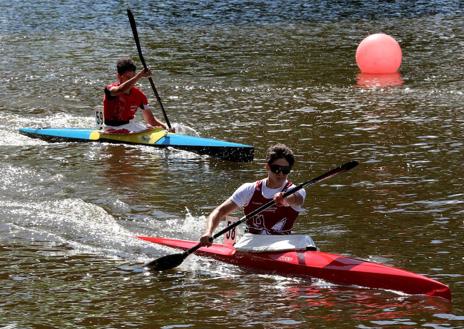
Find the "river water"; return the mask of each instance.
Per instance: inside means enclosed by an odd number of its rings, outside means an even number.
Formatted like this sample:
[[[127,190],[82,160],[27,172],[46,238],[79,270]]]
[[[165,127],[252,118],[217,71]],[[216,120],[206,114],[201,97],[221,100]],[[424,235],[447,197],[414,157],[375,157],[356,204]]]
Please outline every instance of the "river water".
[[[464,328],[464,169],[464,81],[464,4],[460,1],[387,1],[383,2],[327,1],[163,1],[0,1],[0,128],[0,328]],[[306,280],[252,272],[191,255],[179,268],[158,274],[126,270],[128,265],[138,264],[175,251],[136,240],[135,235],[155,235],[197,240],[204,228],[204,217],[244,182],[263,178],[265,149],[276,141],[290,145],[298,157],[291,179],[300,183],[352,159],[360,162],[358,168],[309,189],[304,214],[300,215],[295,231],[311,235],[321,250],[376,261],[422,274],[450,285],[453,301],[364,288],[339,286],[318,280]],[[126,55],[138,60],[126,13],[129,4],[136,18],[145,58],[154,73],[154,79],[171,122],[194,128],[200,135],[250,144],[255,146],[255,160],[250,163],[230,163],[175,150],[162,151],[149,148],[102,144],[48,143],[19,135],[19,127],[92,127],[94,108],[101,106],[103,86],[113,81],[115,60]],[[390,77],[390,84],[360,75],[354,58],[356,47],[365,36],[382,31],[395,37],[403,48],[401,75]],[[154,100],[149,84],[144,80],[140,86]]]

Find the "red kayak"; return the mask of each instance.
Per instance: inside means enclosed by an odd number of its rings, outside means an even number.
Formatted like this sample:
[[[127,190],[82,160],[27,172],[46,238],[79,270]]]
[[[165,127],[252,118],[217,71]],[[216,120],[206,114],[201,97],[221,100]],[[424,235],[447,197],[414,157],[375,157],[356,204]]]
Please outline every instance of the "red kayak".
[[[207,248],[203,247],[197,250],[197,255],[210,257],[228,263],[251,269],[285,275],[318,278],[337,284],[346,285],[351,285],[392,290],[412,294],[419,294],[442,297],[451,300],[451,293],[448,286],[427,277],[404,270],[395,268],[380,264],[314,250],[252,253],[239,251],[232,246],[216,243]],[[198,244],[197,240],[193,241],[154,237],[140,236],[138,238],[149,242],[184,250],[188,250]]]

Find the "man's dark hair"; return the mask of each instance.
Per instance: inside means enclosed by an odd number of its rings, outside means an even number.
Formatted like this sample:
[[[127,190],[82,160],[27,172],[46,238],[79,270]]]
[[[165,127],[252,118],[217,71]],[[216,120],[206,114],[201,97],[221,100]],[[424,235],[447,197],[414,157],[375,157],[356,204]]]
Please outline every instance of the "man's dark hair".
[[[128,71],[136,71],[136,67],[132,60],[128,58],[126,58],[118,60],[116,67],[117,65],[117,70],[118,74],[123,74]]]
[[[281,158],[282,158],[286,159],[290,166],[291,167],[293,167],[295,160],[294,155],[291,149],[285,145],[283,144],[277,144],[268,148],[267,153],[266,160],[268,164],[272,164],[275,161]]]

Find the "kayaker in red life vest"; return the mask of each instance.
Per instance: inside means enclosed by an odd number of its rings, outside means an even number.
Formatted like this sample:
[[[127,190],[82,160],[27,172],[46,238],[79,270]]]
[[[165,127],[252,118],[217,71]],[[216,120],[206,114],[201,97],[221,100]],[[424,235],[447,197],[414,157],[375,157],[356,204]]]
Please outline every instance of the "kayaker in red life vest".
[[[206,231],[200,239],[200,243],[204,246],[211,246],[210,238],[219,224],[226,216],[239,208],[244,208],[244,213],[247,214],[273,198],[277,205],[267,209],[247,221],[246,233],[276,235],[290,234],[295,220],[301,210],[307,193],[302,189],[284,199],[282,194],[290,188],[295,186],[287,179],[295,161],[293,152],[285,145],[281,144],[277,144],[268,148],[265,167],[268,175],[267,178],[251,183],[246,183],[239,187],[229,198],[216,208],[212,212],[208,217]]]
[[[142,78],[151,76],[151,71],[148,69],[144,69],[136,73],[136,66],[130,58],[120,59],[117,63],[117,77],[118,81],[108,85],[105,88],[104,103],[103,101],[104,120],[107,131],[128,132],[138,131],[147,129],[147,127],[135,122],[130,121],[134,119],[137,109],[141,108],[144,120],[148,127],[161,127],[167,130],[167,126],[155,117],[148,106],[148,100],[145,94],[138,88],[134,85]]]

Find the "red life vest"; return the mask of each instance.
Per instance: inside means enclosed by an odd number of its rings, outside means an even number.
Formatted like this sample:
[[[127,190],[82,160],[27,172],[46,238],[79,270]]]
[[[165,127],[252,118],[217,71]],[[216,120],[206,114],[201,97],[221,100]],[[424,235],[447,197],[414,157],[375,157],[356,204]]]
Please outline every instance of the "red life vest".
[[[109,91],[111,88],[120,84],[118,81],[105,87],[104,106],[104,115],[105,123],[109,125],[115,125],[115,126],[127,123],[134,118],[137,108],[142,107],[148,103],[147,97],[145,95],[141,90],[136,87],[132,87],[129,94],[123,93],[115,96],[111,96]]]
[[[274,205],[251,218],[246,221],[247,227],[245,231],[254,234],[262,234],[281,235],[290,234],[295,221],[299,213],[291,207],[279,206]],[[262,205],[272,200],[265,198],[262,194],[262,187],[263,181],[261,180],[256,182],[255,190],[251,199],[247,206],[244,207],[244,213],[247,215]],[[287,182],[281,192],[285,192],[292,184],[291,182]]]

